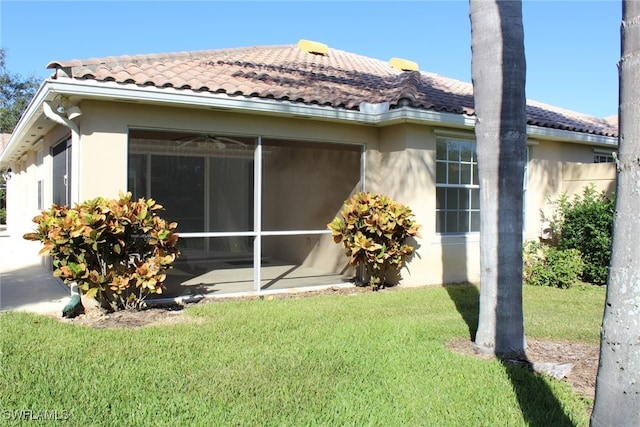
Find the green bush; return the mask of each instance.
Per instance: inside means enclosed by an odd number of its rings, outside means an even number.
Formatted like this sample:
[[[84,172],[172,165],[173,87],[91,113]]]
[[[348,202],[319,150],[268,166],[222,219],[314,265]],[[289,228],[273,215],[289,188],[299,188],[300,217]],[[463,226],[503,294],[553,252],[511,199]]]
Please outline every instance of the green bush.
[[[557,287],[566,289],[581,283],[581,278],[584,268],[584,264],[580,252],[576,249],[560,249],[534,241],[529,241],[524,244],[524,248],[523,259],[524,263],[523,272],[523,280],[525,284],[539,286]]]
[[[179,253],[175,246],[179,236],[175,233],[176,223],[168,223],[156,214],[163,207],[151,199],[132,201],[132,193],[122,194],[118,200],[97,198],[72,207],[53,205],[48,211],[44,211],[32,220],[38,225],[36,232],[25,234],[24,239],[41,241],[43,245],[40,255],[51,255],[55,276],[60,277],[69,285],[76,283],[85,296],[96,299],[103,308],[111,311],[127,308],[139,308],[144,298],[150,294],[161,294],[164,288],[165,272],[171,265]]]
[[[580,251],[584,264],[583,281],[599,285],[606,284],[610,259],[614,206],[614,199],[606,196],[604,192],[598,193],[592,184],[584,188],[582,195],[576,195],[570,200],[565,194],[554,202],[555,210],[550,222],[557,241],[557,247],[562,250],[571,249],[576,249]]]
[[[360,192],[346,201],[340,213],[327,227],[332,230],[333,241],[337,243],[342,242],[352,265],[363,265],[366,269],[371,287],[376,290],[384,286],[388,269],[392,267],[399,270],[402,266],[405,256],[413,254],[413,247],[405,242],[409,237],[418,236],[419,225],[415,223],[411,210],[407,207],[394,201],[386,196],[364,192]]]

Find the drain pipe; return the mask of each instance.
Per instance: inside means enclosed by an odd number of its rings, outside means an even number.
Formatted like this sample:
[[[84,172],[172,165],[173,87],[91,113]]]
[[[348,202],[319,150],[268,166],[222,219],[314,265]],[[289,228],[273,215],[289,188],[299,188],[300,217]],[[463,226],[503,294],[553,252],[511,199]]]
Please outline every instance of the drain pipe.
[[[56,123],[68,128],[71,130],[71,171],[69,171],[71,178],[70,196],[69,205],[76,203],[80,203],[80,149],[80,134],[78,125],[73,120],[81,116],[83,112],[76,106],[70,105],[67,97],[59,96],[52,101],[45,101],[43,104],[43,111],[46,117],[50,119]],[[64,111],[60,111],[55,104],[56,100],[61,98],[61,105]]]
[[[68,118],[60,112],[52,105],[52,101],[45,101],[43,104],[43,111],[46,117],[59,124],[70,129],[71,131],[71,178],[70,182],[72,187],[70,192],[71,196],[70,205],[74,202],[79,202],[79,148],[79,129],[77,124],[70,119],[78,117],[81,113],[77,106],[65,108],[70,116]],[[74,282],[70,287],[71,300],[63,309],[62,317],[74,317],[85,312],[81,301],[80,294],[77,284]],[[74,113],[71,114],[72,108]]]
[[[46,117],[63,126],[69,128],[72,132],[72,138],[79,135],[79,131],[78,127],[74,122],[58,113],[55,108],[51,105],[51,101],[45,101],[43,104],[43,110]]]

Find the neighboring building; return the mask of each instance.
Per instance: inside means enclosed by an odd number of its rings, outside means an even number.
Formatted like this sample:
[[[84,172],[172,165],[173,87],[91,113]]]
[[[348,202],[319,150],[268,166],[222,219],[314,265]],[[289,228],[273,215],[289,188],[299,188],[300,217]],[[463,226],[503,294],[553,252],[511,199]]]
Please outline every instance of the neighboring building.
[[[326,227],[350,195],[362,190],[386,194],[411,208],[422,227],[417,252],[402,274],[405,286],[479,280],[479,208],[472,85],[420,70],[416,63],[396,58],[386,62],[334,49],[320,43],[302,40],[296,45],[256,47],[168,54],[143,55],[51,62],[52,75],[42,85],[0,157],[0,168],[12,170],[8,186],[8,230],[18,236],[32,229],[31,217],[52,204],[74,204],[97,196],[117,197],[120,191],[130,190],[137,197],[151,197],[166,207],[164,217],[178,222],[182,255],[172,274],[173,285],[204,287],[210,291],[239,291],[334,283],[354,275],[340,246],[333,243]],[[539,213],[550,196],[577,190],[591,180],[609,191],[616,175],[611,164],[593,164],[608,159],[617,146],[617,127],[613,122],[534,102],[528,101],[528,158],[525,181],[525,237],[536,238],[540,225]]]

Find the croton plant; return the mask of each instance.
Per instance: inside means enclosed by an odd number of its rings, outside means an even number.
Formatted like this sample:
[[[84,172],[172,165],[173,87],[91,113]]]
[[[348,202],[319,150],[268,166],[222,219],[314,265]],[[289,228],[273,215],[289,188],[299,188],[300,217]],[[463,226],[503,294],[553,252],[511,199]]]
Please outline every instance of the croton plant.
[[[178,239],[175,222],[168,223],[157,214],[163,207],[152,199],[141,199],[134,201],[131,193],[121,194],[119,198],[110,200],[99,197],[71,207],[54,205],[32,219],[37,225],[36,232],[23,235],[24,239],[41,241],[43,246],[39,254],[51,256],[55,276],[62,278],[67,285],[75,283],[86,297],[95,298],[103,308],[111,311],[127,308],[139,308],[145,297],[151,294],[162,294],[167,271],[180,253],[175,246]]]
[[[414,249],[406,240],[410,237],[419,237],[419,225],[414,221],[414,217],[410,209],[386,196],[365,192],[361,192],[346,200],[339,214],[328,226],[332,233],[334,242],[338,243],[342,242],[351,265],[365,267],[369,278],[368,282],[375,291],[385,285],[386,275],[390,267],[398,270],[402,267],[405,257],[411,255]]]

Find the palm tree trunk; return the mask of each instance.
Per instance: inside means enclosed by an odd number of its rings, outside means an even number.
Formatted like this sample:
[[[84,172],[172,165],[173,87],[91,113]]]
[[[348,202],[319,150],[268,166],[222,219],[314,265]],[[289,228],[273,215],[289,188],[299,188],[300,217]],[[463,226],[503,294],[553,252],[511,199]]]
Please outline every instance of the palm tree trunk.
[[[594,408],[591,419],[591,426],[640,426],[640,247],[638,243],[640,192],[640,2],[633,0],[623,1],[622,48],[619,70],[620,93],[619,106],[619,138],[617,168],[617,180],[612,247],[605,308],[601,333],[600,361],[597,375]]]
[[[470,12],[472,43],[472,73],[476,118],[475,132],[476,136],[480,187],[481,225],[480,229],[481,267],[481,278],[479,322],[475,340],[477,346],[496,355],[523,355],[525,347],[522,302],[522,241],[523,219],[523,185],[526,142],[526,108],[525,85],[526,69],[521,1],[470,0]]]

